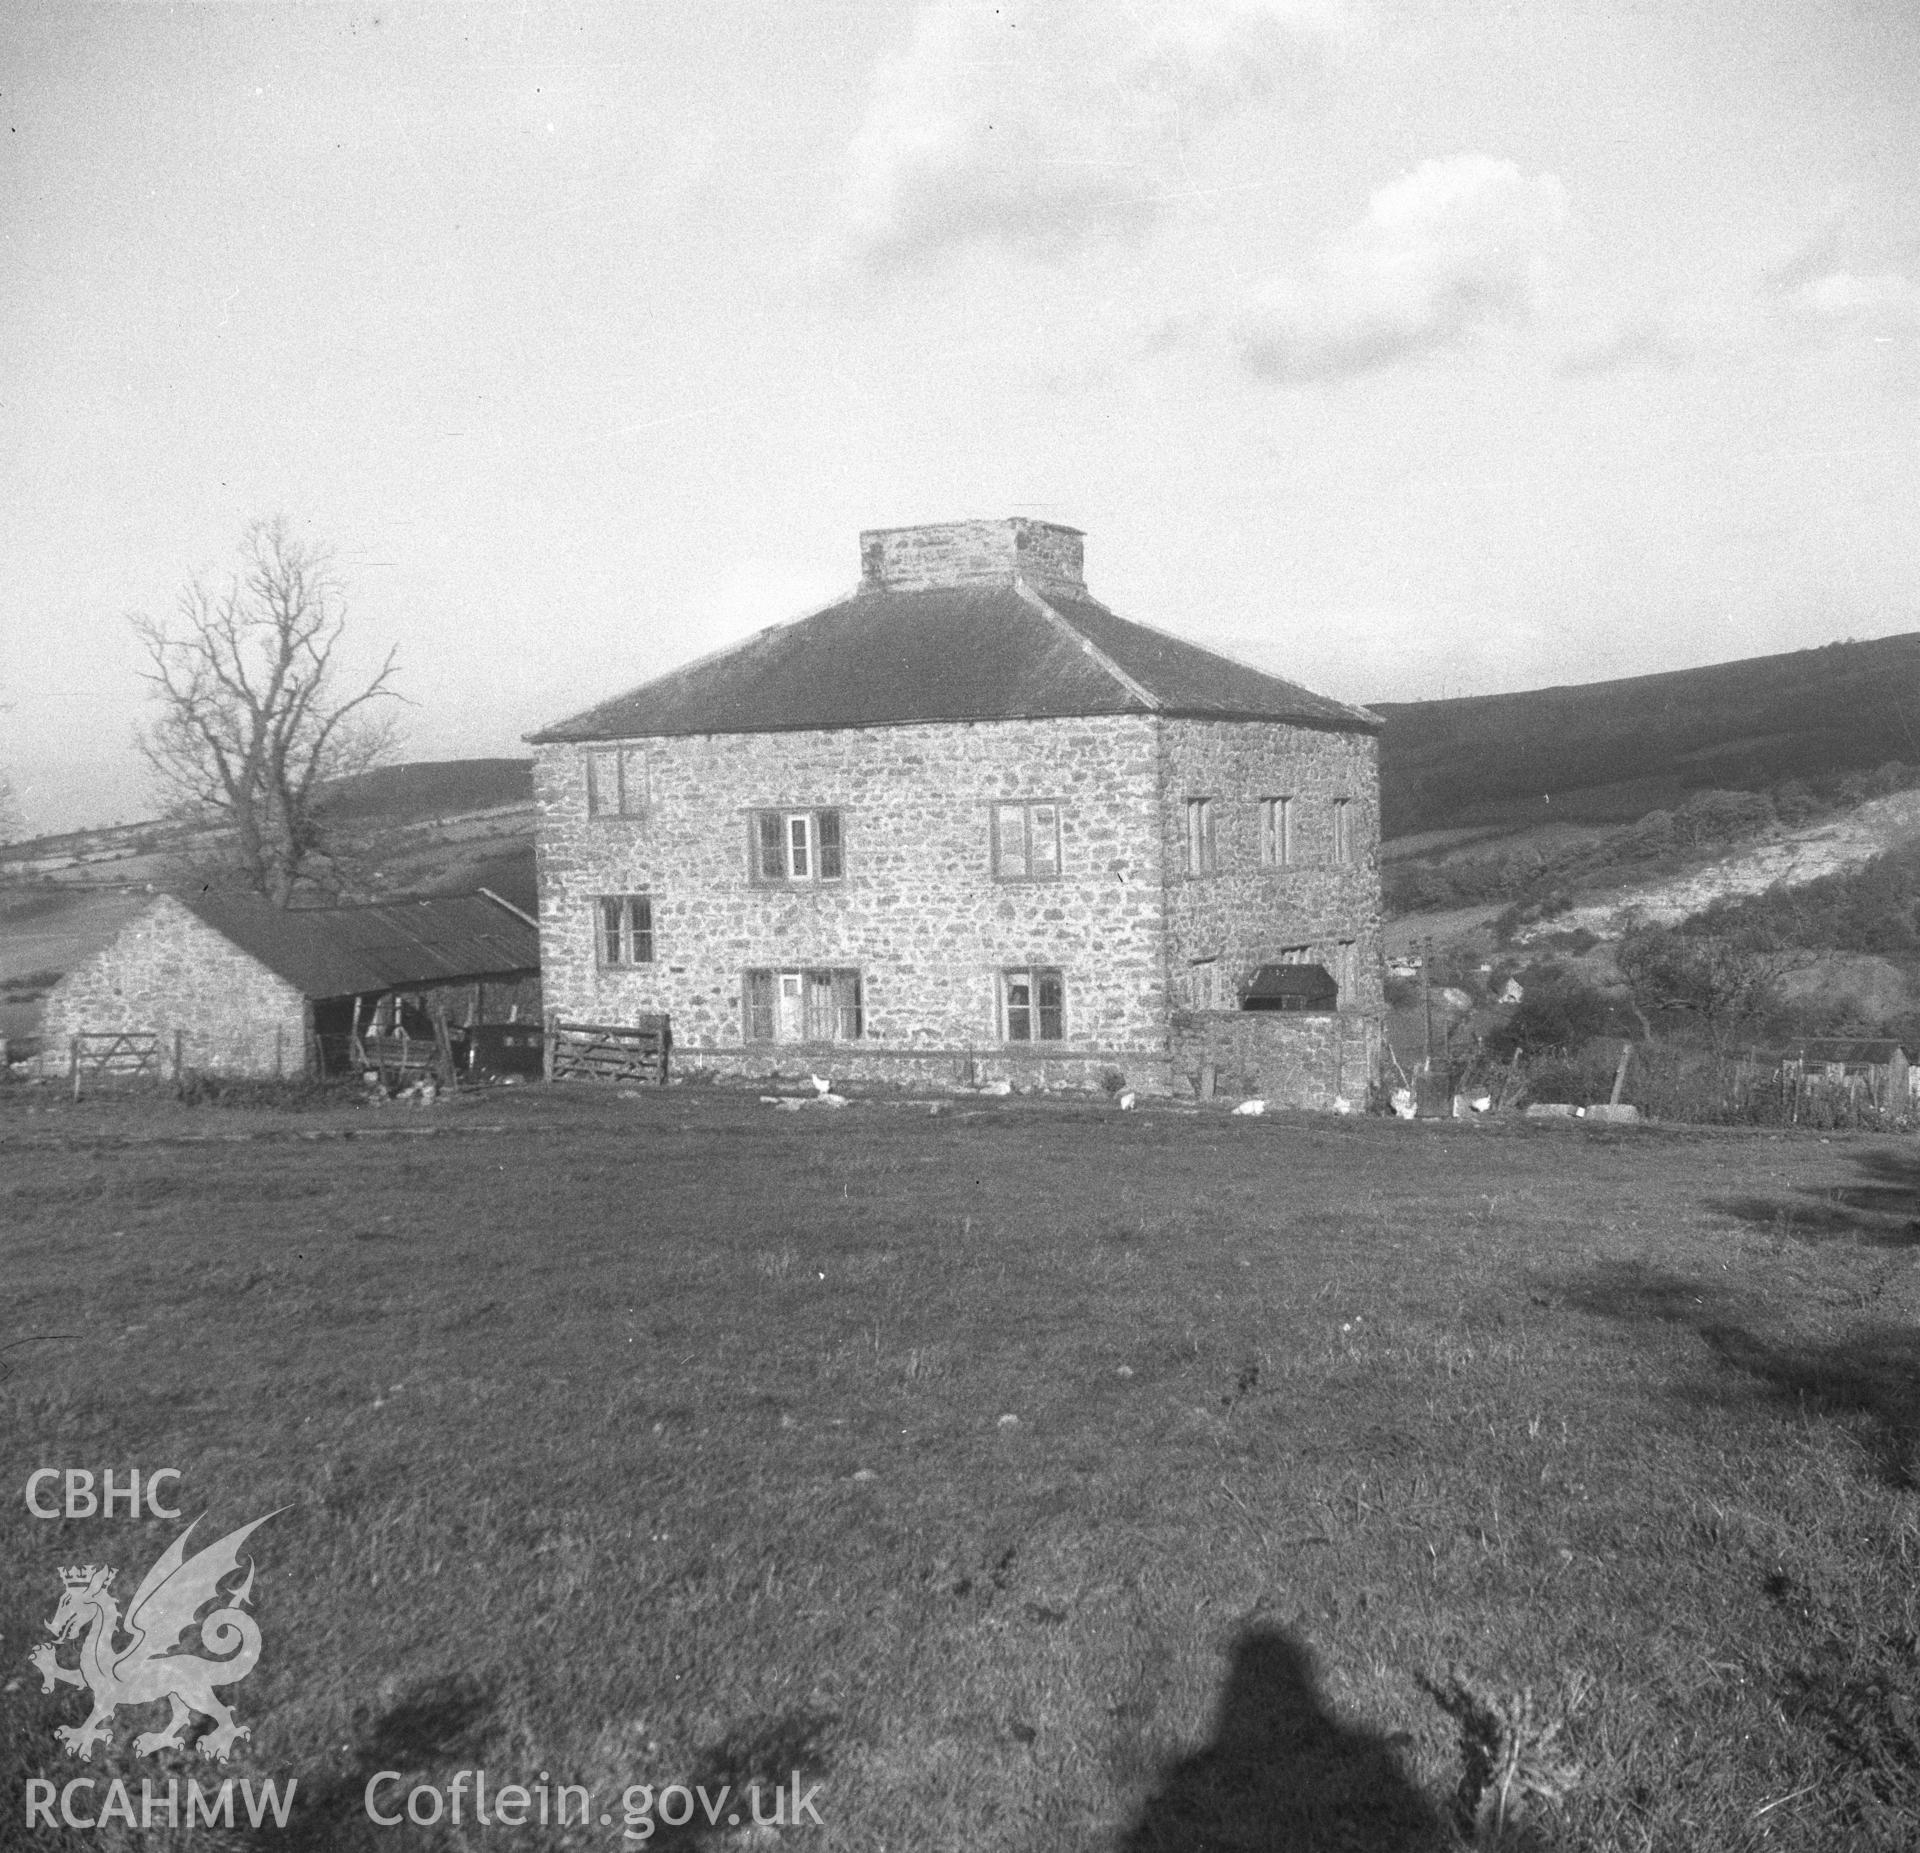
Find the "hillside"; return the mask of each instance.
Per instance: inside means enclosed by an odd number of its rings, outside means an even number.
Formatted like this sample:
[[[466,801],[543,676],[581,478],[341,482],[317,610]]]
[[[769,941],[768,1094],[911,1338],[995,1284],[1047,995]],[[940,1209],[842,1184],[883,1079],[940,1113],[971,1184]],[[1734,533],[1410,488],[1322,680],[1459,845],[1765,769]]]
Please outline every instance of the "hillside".
[[[1555,890],[1562,900],[1551,909],[1530,908],[1512,930],[1517,944],[1582,930],[1606,937],[1618,917],[1629,912],[1655,924],[1671,925],[1714,907],[1782,891],[1790,893],[1860,870],[1891,852],[1911,852],[1920,841],[1920,791],[1907,789],[1791,825],[1775,824],[1734,845],[1669,858],[1670,866],[1630,876],[1604,867],[1583,879],[1576,869],[1557,869],[1545,858],[1606,841],[1607,833],[1595,830],[1497,832],[1498,854],[1541,857],[1551,879],[1535,885]],[[1408,894],[1407,873],[1421,867],[1450,873],[1495,862],[1483,833],[1473,832],[1466,844],[1441,842],[1421,852],[1386,856],[1389,899],[1386,945],[1391,956],[1406,953],[1420,940],[1448,941],[1485,935],[1514,902],[1510,893],[1495,893],[1477,900],[1457,895],[1446,904],[1393,904],[1394,896]]]
[[[518,758],[486,758],[408,763],[376,769],[339,783],[329,794],[327,809],[334,815],[415,821],[532,804],[532,759]]]
[[[1573,686],[1427,702],[1368,704],[1387,721],[1382,744],[1383,824],[1390,839],[1422,832],[1553,822],[1618,823],[1679,805],[1689,792],[1707,789],[1762,790],[1789,779],[1815,784],[1895,760],[1920,761],[1920,632],[1667,673]]]
[[[1557,932],[1582,929],[1605,935],[1614,916],[1626,909],[1656,924],[1671,925],[1708,909],[1780,890],[1793,891],[1861,869],[1880,856],[1911,847],[1920,837],[1920,792],[1906,791],[1870,801],[1840,816],[1826,818],[1799,829],[1777,831],[1750,846],[1665,879],[1624,887],[1577,904],[1543,922],[1538,930]]]

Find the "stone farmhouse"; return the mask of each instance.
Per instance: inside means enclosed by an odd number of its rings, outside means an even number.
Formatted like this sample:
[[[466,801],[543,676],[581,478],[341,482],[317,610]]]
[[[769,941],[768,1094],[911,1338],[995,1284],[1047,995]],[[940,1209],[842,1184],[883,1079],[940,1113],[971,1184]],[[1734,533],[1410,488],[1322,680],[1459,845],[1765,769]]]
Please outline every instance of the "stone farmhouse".
[[[456,1025],[540,1015],[538,934],[529,917],[487,893],[286,911],[249,892],[158,893],[102,947],[68,970],[48,995],[42,1020],[43,1063],[64,1065],[72,1035],[117,1032],[159,1036],[170,1052],[177,1031],[183,1067],[201,1072],[262,1076],[349,1071],[356,1042],[405,1028],[432,1037],[434,1012]]]
[[[1379,918],[1378,718],[1112,613],[1086,591],[1080,531],[1016,517],[863,533],[860,585],[850,596],[528,736],[536,750],[541,951],[546,1007],[566,1019],[612,1024],[665,1012],[682,1069],[1044,1087],[1236,1088],[1306,1105],[1362,1100],[1380,1059],[1384,990]],[[1318,964],[1331,979],[1258,1016],[1239,1009],[1256,973],[1274,964]]]

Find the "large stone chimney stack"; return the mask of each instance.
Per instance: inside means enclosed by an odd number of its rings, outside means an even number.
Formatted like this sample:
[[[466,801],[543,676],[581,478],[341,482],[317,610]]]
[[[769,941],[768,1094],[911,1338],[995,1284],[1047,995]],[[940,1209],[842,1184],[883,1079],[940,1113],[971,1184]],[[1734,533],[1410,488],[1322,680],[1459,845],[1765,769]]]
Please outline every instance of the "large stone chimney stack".
[[[860,538],[863,591],[918,591],[941,587],[1008,583],[1017,575],[1039,590],[1084,592],[1082,531],[1061,525],[1015,517],[862,532]]]

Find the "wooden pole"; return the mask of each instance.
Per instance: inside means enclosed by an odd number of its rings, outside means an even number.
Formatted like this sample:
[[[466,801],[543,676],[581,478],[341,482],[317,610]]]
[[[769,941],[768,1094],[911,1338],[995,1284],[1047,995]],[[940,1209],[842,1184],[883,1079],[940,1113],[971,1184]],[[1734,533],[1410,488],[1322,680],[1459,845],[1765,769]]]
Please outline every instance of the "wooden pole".
[[[172,1051],[173,1079],[177,1086],[180,1082],[183,1074],[184,1030],[177,1027],[173,1033],[173,1047]]]
[[[545,1012],[543,1043],[543,1078],[548,1083],[553,1083],[555,1076],[555,1052],[557,1035],[558,1011]]]
[[[1433,942],[1430,935],[1425,938],[1421,959],[1421,963],[1424,1021],[1424,1051],[1423,1068],[1430,1073],[1432,1062],[1432,1023],[1430,975]]]
[[[1631,1040],[1624,1040],[1610,1096],[1610,1106],[1616,1107],[1620,1104],[1633,1048]]]
[[[70,1038],[70,1071],[72,1094],[72,1100],[77,1103],[81,1098],[82,1091],[80,1058],[81,1038],[76,1034]]]
[[[436,999],[433,1013],[436,1041],[443,1084],[451,1092],[456,1085],[457,1081],[444,1002]]]

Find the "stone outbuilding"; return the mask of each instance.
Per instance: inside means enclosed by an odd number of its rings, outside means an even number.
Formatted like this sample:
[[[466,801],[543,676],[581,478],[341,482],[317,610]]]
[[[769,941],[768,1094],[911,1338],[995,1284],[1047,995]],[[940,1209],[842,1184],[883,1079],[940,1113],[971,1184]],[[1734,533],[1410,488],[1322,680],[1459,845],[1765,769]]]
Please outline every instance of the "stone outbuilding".
[[[170,1053],[177,1032],[184,1067],[202,1072],[260,1076],[347,1068],[353,1040],[411,1024],[415,1034],[434,1035],[434,1014],[460,1025],[514,1016],[537,1020],[540,1008],[537,931],[531,918],[487,893],[389,901],[357,906],[285,910],[249,893],[206,891],[156,895],[108,943],[72,968],[48,994],[43,1021],[44,1062],[63,1065],[72,1035],[123,1032],[159,1034]]]
[[[928,1082],[1184,1090],[1219,1072],[1215,1041],[1239,1082],[1305,1105],[1363,1100],[1380,1058],[1384,998],[1378,872],[1378,718],[1114,613],[1087,593],[1077,529],[1014,518],[868,532],[860,536],[861,580],[853,594],[529,736],[536,749],[541,948],[547,1009],[600,1024],[667,1013],[680,1068]],[[1243,991],[1262,966],[1318,964],[1328,976],[1315,1010],[1242,1017]]]

